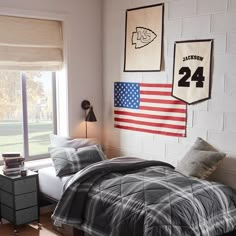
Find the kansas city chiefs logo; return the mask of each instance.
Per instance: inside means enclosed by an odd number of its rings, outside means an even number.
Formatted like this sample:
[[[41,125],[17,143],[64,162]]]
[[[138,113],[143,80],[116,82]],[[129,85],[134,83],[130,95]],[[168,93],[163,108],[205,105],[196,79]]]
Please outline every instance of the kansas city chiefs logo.
[[[142,27],[136,27],[136,31],[132,33],[132,45],[135,45],[135,49],[139,49],[144,47],[148,45],[149,44],[154,41],[157,36],[152,30]]]

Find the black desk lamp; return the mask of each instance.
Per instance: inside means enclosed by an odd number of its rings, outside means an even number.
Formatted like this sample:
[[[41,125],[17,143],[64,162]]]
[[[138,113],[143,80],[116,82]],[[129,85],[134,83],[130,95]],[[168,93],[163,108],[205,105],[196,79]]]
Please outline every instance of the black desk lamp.
[[[89,101],[88,100],[84,100],[81,104],[82,109],[85,111],[85,115],[86,131],[86,139],[87,137],[87,122],[96,122],[97,120],[95,115],[93,111],[93,107],[91,106]],[[87,111],[88,109],[88,113]]]

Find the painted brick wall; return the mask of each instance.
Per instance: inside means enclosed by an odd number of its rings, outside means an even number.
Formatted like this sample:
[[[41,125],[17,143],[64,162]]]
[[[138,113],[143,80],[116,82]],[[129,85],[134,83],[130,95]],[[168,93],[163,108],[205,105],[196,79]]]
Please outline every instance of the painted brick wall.
[[[104,127],[103,142],[109,156],[128,155],[137,156],[149,159],[157,159],[169,162],[175,166],[198,136],[201,137],[209,142],[217,148],[227,153],[227,158],[224,162],[220,170],[215,174],[214,178],[220,178],[225,182],[230,181],[236,182],[227,176],[236,171],[236,61],[236,0],[168,0],[164,1],[140,0],[103,0],[103,75],[104,85],[103,89],[104,93]],[[120,130],[113,128],[113,81],[150,82],[164,83],[172,81],[173,56],[174,41],[180,40],[197,39],[203,39],[206,38],[213,38],[214,42],[212,99],[195,105],[188,106],[188,117],[187,138],[180,138],[163,136]],[[164,41],[164,59],[165,69],[161,72],[149,72],[141,73],[123,72],[124,54],[125,24],[125,9],[165,2]]]

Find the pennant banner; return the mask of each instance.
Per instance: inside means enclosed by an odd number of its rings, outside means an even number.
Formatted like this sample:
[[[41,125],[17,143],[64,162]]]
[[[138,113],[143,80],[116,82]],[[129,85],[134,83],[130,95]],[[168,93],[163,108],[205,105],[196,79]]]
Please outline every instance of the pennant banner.
[[[164,135],[180,137],[184,137],[186,133],[186,103],[183,102],[171,96],[172,84],[160,84],[138,83],[116,82],[114,84],[114,127],[117,128],[142,132]]]
[[[191,104],[208,99],[210,98],[211,72],[212,42],[212,40],[196,40],[194,41],[184,41],[175,43],[174,58],[173,83],[173,88],[172,95],[177,98],[189,104]]]

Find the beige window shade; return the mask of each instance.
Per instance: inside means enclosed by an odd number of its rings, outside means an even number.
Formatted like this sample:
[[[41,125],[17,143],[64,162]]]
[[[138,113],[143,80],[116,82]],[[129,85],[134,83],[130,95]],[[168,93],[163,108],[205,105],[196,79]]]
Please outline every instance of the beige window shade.
[[[63,47],[62,26],[62,22],[51,20],[45,20],[29,18],[6,16],[0,16],[0,69],[15,70],[48,70],[53,71],[62,69],[63,63]]]

